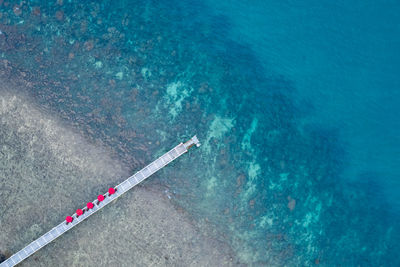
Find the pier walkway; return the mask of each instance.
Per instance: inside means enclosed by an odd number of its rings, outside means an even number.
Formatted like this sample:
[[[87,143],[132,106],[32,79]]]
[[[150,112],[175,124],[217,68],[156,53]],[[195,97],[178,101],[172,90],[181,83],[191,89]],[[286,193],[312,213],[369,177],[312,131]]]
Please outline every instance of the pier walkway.
[[[101,195],[89,206],[89,205],[78,212],[79,213],[84,212],[80,216],[76,213],[67,217],[67,220],[61,223],[16,253],[0,264],[0,267],[9,267],[14,266],[22,261],[72,228],[89,217],[90,216],[107,205],[150,176],[180,156],[188,151],[188,149],[194,145],[201,146],[196,136],[193,136],[190,140],[185,143],[181,143],[151,163],[115,187],[110,189],[108,193]]]

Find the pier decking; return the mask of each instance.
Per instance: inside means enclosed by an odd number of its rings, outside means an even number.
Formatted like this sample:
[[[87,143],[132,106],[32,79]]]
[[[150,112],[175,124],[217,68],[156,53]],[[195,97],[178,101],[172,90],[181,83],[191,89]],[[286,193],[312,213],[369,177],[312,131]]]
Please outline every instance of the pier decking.
[[[84,213],[79,216],[76,213],[72,215],[72,222],[68,222],[64,221],[37,239],[35,240],[0,264],[0,267],[11,267],[21,262],[25,259],[69,230],[96,212],[104,207],[153,174],[180,156],[188,151],[188,149],[194,145],[201,146],[196,136],[194,136],[185,143],[181,143],[142,169],[115,187],[114,188],[116,192],[104,194],[105,199],[101,202],[97,200],[93,201],[94,205],[93,208],[83,208]]]

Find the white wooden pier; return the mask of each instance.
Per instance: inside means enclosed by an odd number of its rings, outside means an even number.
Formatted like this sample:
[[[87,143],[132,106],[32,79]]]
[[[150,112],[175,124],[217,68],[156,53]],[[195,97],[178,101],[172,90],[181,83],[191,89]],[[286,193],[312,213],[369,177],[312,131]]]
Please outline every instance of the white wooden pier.
[[[96,200],[92,202],[95,206],[90,209],[83,207],[84,213],[78,217],[76,213],[72,215],[73,221],[69,223],[65,221],[61,223],[40,237],[29,244],[21,250],[17,252],[0,264],[0,267],[9,267],[14,266],[22,261],[72,228],[89,217],[90,216],[110,203],[147,178],[180,156],[188,151],[188,149],[194,145],[201,146],[196,136],[193,136],[190,140],[185,143],[181,143],[151,163],[115,187],[115,193],[111,194],[104,194],[105,199],[100,202]]]

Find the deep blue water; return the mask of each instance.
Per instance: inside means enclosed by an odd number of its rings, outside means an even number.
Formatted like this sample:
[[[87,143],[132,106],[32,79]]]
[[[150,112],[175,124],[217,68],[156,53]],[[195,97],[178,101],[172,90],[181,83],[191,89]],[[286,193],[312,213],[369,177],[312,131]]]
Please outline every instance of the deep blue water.
[[[2,8],[2,32],[7,32],[8,40],[2,39],[3,57],[27,74],[33,85],[27,90],[38,102],[81,130],[89,138],[101,140],[111,146],[134,170],[180,140],[197,133],[203,144],[199,153],[194,153],[147,184],[163,184],[173,199],[197,219],[209,221],[232,246],[241,262],[250,265],[302,266],[316,264],[327,266],[398,266],[400,201],[399,133],[399,80],[400,4],[394,1],[375,2],[321,1],[298,2],[292,1],[227,1],[199,3],[194,1],[118,1],[47,3],[33,1],[22,8],[20,16],[11,8],[14,4]],[[40,6],[40,15],[32,15],[35,6]]]
[[[326,127],[340,128],[341,142],[345,142],[350,163],[346,171],[346,180],[357,180],[359,176],[370,172],[381,184],[393,205],[399,208],[399,166],[400,138],[398,133],[400,126],[399,114],[400,88],[399,74],[400,64],[400,55],[397,51],[400,43],[399,35],[400,31],[398,14],[400,7],[396,1],[387,1],[377,4],[373,2],[357,1],[350,4],[345,1],[310,1],[306,3],[295,1],[252,1],[251,5],[238,1],[224,1],[216,3],[216,13],[227,14],[234,25],[232,32],[236,39],[241,40],[252,48],[265,66],[269,67],[278,74],[283,75],[293,82],[298,92],[298,98],[305,99],[312,104],[314,110],[307,120],[322,124]]]

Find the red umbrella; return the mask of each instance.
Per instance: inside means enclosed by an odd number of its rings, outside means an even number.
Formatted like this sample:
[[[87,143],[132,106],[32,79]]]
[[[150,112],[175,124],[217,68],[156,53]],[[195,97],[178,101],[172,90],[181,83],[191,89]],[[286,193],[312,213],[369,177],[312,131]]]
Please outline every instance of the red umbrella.
[[[114,188],[109,188],[108,192],[109,192],[110,195],[114,194],[116,191]]]
[[[98,195],[97,199],[98,199],[100,202],[104,200],[104,196],[102,195]]]
[[[66,222],[69,223],[70,223],[74,220],[73,219],[71,216],[67,216],[66,218]]]

